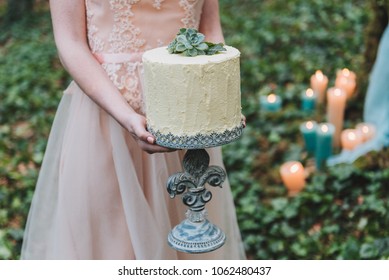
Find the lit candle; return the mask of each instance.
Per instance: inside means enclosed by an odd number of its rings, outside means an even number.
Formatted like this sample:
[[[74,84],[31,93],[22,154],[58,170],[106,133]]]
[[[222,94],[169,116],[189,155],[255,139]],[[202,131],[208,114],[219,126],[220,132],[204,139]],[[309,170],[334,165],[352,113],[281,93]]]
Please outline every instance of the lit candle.
[[[330,88],[327,92],[327,118],[328,122],[333,124],[335,126],[335,130],[333,142],[334,147],[340,147],[340,134],[343,129],[344,114],[346,102],[346,95],[344,91],[338,88]]]
[[[318,97],[318,103],[323,103],[324,101],[325,96],[325,92],[327,88],[328,82],[328,78],[319,70],[317,70],[314,75],[312,75],[310,79],[310,83],[311,87]]]
[[[316,133],[316,138],[315,157],[316,165],[317,169],[321,169],[322,165],[327,159],[329,157],[332,155],[333,137],[334,136],[335,128],[333,124],[329,123],[321,123],[320,125],[319,123]]]
[[[341,134],[341,138],[342,148],[345,150],[352,150],[357,146],[363,142],[362,134],[357,130],[355,129],[344,129]]]
[[[261,108],[265,111],[271,112],[275,112],[280,110],[282,104],[282,100],[281,97],[273,93],[272,93],[267,96],[261,96],[260,99]]]
[[[300,162],[296,161],[291,161],[285,163],[281,165],[280,170],[280,172],[283,183],[288,190],[288,195],[293,196],[300,192],[305,186],[305,173],[303,165]]]
[[[302,123],[300,126],[300,132],[302,133],[304,140],[305,144],[305,148],[309,154],[314,154],[315,150],[316,141],[316,137],[317,123],[314,121],[309,121]]]
[[[354,80],[356,80],[356,74],[352,71],[351,71],[347,68],[343,68],[342,70],[338,70],[337,73],[337,78],[341,77],[341,76]]]
[[[316,95],[314,91],[310,88],[309,88],[304,92],[302,94],[302,109],[303,111],[308,112],[312,111],[315,107],[316,99]]]
[[[356,88],[356,81],[349,77],[344,76],[340,76],[336,79],[335,83],[335,87],[344,90],[347,96],[347,99],[350,99],[354,93]]]
[[[375,135],[376,130],[374,125],[369,123],[361,123],[357,124],[356,128],[360,133],[362,136],[362,141],[365,142],[371,140]]]

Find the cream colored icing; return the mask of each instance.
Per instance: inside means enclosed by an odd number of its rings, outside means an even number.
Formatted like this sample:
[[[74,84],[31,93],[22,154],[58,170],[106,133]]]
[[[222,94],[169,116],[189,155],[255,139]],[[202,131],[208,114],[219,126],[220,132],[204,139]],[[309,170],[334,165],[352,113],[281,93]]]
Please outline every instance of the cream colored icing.
[[[165,134],[171,133],[175,136],[219,133],[236,128],[241,124],[240,61],[240,52],[233,47],[225,46],[227,51],[208,56],[204,55],[193,57],[187,57],[180,54],[169,54],[166,46],[146,51],[143,56],[145,106],[148,125],[155,131]]]

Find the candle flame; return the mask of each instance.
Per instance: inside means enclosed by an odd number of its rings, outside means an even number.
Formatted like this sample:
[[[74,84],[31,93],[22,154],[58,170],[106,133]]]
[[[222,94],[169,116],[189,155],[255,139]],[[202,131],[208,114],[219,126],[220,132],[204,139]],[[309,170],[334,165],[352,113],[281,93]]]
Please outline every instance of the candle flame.
[[[362,127],[362,132],[366,134],[369,133],[370,130],[368,126],[367,127],[366,125]]]
[[[311,130],[311,128],[312,130],[314,126],[312,121],[308,121],[307,123],[306,121],[306,128]]]
[[[342,74],[343,76],[348,77],[350,76],[350,70],[346,68],[342,69]]]
[[[343,95],[342,94],[342,90],[338,88],[335,88],[334,93],[334,95],[339,96]]]
[[[321,126],[321,131],[325,133],[328,132],[329,129],[327,125],[326,126],[325,124]]]
[[[321,70],[317,70],[315,73],[316,78],[321,81],[322,80],[324,79],[324,76]]]
[[[296,173],[299,169],[299,165],[296,163],[294,163],[290,168],[290,172],[292,173]]]
[[[310,88],[309,87],[306,91],[306,96],[309,97],[313,97],[314,95],[314,91]]]
[[[353,141],[356,140],[356,134],[353,132],[349,132],[348,137],[349,139]]]
[[[270,103],[274,103],[276,100],[276,95],[272,93],[273,94],[269,94],[267,97],[268,102]]]

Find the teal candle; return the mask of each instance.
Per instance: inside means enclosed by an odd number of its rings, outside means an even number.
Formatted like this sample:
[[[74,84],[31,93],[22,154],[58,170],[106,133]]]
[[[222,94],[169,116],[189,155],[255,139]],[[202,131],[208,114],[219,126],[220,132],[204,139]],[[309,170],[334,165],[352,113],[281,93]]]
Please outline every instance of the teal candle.
[[[301,98],[301,106],[302,110],[306,112],[310,112],[314,110],[316,103],[316,95],[312,89],[310,88],[309,88],[304,92],[302,93]]]
[[[332,155],[333,139],[335,128],[331,123],[322,123],[318,125],[316,132],[316,138],[315,157],[316,165],[317,169],[321,169],[326,160]]]
[[[276,112],[280,110],[281,109],[282,101],[281,97],[273,93],[272,93],[267,96],[262,96],[260,97],[260,101],[261,109],[266,112]]]
[[[312,155],[315,153],[316,141],[317,127],[317,123],[314,121],[309,121],[302,123],[300,126],[300,131],[302,134],[304,139],[305,147],[305,148],[308,153]]]

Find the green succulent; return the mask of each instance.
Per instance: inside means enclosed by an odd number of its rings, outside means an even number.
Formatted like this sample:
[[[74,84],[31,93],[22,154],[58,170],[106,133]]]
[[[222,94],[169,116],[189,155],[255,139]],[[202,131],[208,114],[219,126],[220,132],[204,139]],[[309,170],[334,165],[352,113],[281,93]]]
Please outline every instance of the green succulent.
[[[204,42],[205,36],[201,33],[200,33],[195,29],[190,28],[186,29],[187,28],[181,28],[175,39],[168,45],[168,52],[172,54],[173,53],[182,53],[183,55],[193,57],[199,55],[212,55],[217,53],[221,51],[226,51],[222,43],[215,44],[208,42]]]

